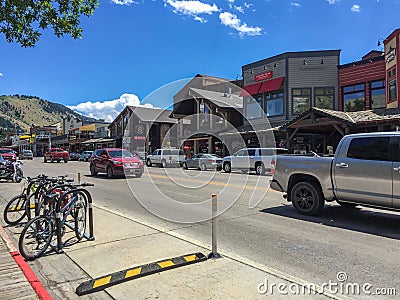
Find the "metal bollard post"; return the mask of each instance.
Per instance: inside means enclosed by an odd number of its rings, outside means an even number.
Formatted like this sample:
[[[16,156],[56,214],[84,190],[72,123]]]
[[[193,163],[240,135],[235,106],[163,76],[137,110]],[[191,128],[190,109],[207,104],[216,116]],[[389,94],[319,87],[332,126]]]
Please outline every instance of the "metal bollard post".
[[[222,257],[218,254],[217,249],[217,196],[218,195],[214,194],[212,196],[212,251],[208,256],[208,258],[212,258],[214,259]]]
[[[82,173],[78,172],[78,186],[81,182],[81,174]]]

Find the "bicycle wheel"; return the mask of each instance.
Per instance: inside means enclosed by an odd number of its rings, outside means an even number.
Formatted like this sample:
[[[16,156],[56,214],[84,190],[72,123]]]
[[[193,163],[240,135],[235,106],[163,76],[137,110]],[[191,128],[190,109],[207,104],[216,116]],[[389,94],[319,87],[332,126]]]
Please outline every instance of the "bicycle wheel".
[[[50,218],[40,216],[30,220],[25,226],[21,233],[19,240],[19,250],[22,256],[27,260],[33,260],[43,255],[47,249],[51,242],[54,232],[53,228],[53,223]]]
[[[18,224],[26,215],[26,198],[25,194],[21,194],[21,195],[16,196],[9,201],[4,210],[4,219],[7,224],[12,225]]]
[[[86,229],[86,216],[87,208],[86,201],[81,198],[75,203],[73,216],[74,218],[74,222],[75,234],[78,241],[80,241],[83,237],[85,233]]]

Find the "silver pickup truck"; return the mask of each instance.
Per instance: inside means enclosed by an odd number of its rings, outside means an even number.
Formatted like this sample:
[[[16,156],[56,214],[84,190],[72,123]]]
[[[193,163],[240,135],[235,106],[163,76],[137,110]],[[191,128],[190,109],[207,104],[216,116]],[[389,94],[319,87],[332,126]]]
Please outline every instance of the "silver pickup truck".
[[[395,210],[400,210],[400,132],[381,132],[379,133],[355,134],[344,136],[337,147],[334,157],[308,157],[284,155],[277,156],[274,171],[274,175],[271,185],[272,189],[286,193],[287,200],[291,202],[299,213],[307,215],[317,215],[322,211],[325,201],[336,201],[343,206],[352,207],[359,205]]]

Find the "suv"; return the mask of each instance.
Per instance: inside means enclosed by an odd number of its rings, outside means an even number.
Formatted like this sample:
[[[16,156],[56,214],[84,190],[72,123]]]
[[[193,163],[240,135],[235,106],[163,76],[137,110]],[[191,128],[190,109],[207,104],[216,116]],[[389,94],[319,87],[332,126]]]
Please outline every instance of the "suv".
[[[55,161],[59,162],[62,160],[66,163],[67,163],[70,157],[69,156],[69,152],[61,148],[52,148],[44,154],[44,163],[48,162],[46,161],[51,161],[51,162]]]
[[[5,160],[16,161],[17,158],[16,155],[15,151],[11,150],[13,149],[5,148],[0,148],[0,154]]]
[[[184,162],[185,156],[183,150],[179,149],[157,149],[151,154],[153,155],[148,155],[146,159],[146,164],[149,168],[150,167],[154,164],[158,165],[164,168],[168,166],[169,165],[173,165],[182,166],[183,160]]]
[[[90,159],[90,172],[92,176],[96,176],[100,172],[106,173],[108,178],[112,178],[117,175],[124,175],[133,174],[137,177],[141,177],[144,170],[143,161],[138,158],[134,156],[128,151],[124,149],[118,148],[106,148],[104,149],[99,149],[94,151]]]
[[[262,175],[266,173],[271,173],[272,166],[271,165],[271,161],[273,157],[278,154],[283,154],[287,153],[287,149],[281,148],[247,148],[237,151],[233,156],[228,156],[223,158],[222,165],[223,170],[227,173],[231,172],[231,170],[251,171],[255,171],[257,175]]]
[[[32,160],[33,158],[33,154],[31,150],[22,150],[19,154],[19,158],[20,160],[24,159],[28,159]]]

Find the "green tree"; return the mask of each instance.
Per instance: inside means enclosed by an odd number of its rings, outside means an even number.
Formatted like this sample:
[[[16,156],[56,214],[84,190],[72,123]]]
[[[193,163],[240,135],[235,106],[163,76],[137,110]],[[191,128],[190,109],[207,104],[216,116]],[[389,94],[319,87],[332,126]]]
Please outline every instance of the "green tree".
[[[35,47],[39,40],[43,30],[49,27],[53,29],[54,33],[57,37],[68,35],[75,39],[82,37],[82,28],[80,28],[80,17],[84,15],[88,17],[93,14],[98,5],[98,0],[4,0],[0,0],[0,32],[5,35],[7,42],[16,42],[25,47]]]

